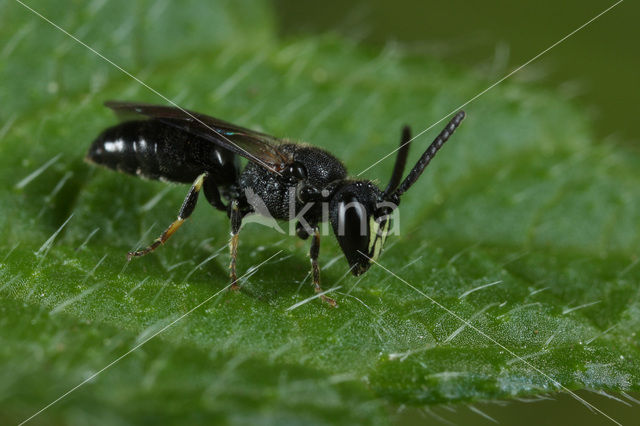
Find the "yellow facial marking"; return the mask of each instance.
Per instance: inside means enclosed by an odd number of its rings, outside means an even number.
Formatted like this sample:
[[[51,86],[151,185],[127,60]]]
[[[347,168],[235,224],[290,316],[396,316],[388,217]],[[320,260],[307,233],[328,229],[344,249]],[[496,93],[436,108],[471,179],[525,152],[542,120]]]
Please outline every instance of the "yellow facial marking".
[[[380,225],[372,216],[370,219],[370,228],[369,226],[370,234],[369,250],[370,264],[373,260],[377,260],[381,252],[388,233],[389,227],[389,220],[386,220],[383,225],[381,232],[380,229]]]
[[[375,243],[378,238],[379,224],[372,215],[371,217],[370,215],[369,231],[369,235],[370,239],[368,249],[370,254]]]

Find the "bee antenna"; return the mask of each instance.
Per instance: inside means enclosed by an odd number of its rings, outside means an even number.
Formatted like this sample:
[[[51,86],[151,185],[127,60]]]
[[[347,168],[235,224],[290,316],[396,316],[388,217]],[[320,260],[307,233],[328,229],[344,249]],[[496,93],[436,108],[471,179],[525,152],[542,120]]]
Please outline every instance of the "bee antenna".
[[[403,126],[399,148],[392,174],[389,182],[383,193],[383,197],[385,198],[397,188],[401,181],[404,171],[411,141],[411,131],[409,126]]]
[[[404,193],[415,183],[438,151],[449,138],[457,128],[465,117],[465,111],[459,111],[434,140],[423,154],[404,180],[400,185],[388,198],[398,199]],[[396,170],[394,167],[394,174]]]

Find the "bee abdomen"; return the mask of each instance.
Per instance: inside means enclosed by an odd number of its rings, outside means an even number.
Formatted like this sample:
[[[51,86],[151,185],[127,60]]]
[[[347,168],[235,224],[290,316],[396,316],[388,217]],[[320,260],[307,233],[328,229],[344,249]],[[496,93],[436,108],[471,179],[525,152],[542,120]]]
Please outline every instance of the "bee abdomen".
[[[139,120],[126,122],[107,129],[100,134],[92,144],[87,155],[88,160],[112,169],[147,178],[189,183],[202,173],[208,171],[226,180],[235,178],[233,154],[198,138],[164,123],[152,120]]]

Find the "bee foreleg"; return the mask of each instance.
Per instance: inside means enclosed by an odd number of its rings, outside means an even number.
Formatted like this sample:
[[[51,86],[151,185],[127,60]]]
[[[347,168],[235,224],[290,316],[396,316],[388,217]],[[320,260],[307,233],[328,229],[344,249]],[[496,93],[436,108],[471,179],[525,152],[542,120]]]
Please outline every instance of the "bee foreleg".
[[[232,200],[229,207],[230,207],[229,213],[231,224],[231,237],[229,245],[230,251],[230,266],[229,264],[231,284],[230,289],[233,290],[238,290],[240,287],[237,282],[236,265],[237,252],[239,240],[238,237],[239,231],[241,227],[242,215],[239,209],[239,204],[237,200]]]
[[[197,177],[190,189],[182,205],[177,219],[149,246],[141,250],[129,252],[127,255],[128,260],[130,260],[134,257],[142,256],[151,252],[161,245],[176,232],[184,222],[194,211],[197,201],[199,193],[208,174],[204,173]]]
[[[311,245],[310,250],[310,256],[312,272],[313,283],[314,287],[316,293],[324,293],[320,285],[320,271],[318,263],[319,252],[320,248],[320,235],[319,230],[316,225],[313,230]],[[337,303],[332,299],[328,297],[324,294],[320,294],[320,298],[327,303],[333,307],[337,307]]]

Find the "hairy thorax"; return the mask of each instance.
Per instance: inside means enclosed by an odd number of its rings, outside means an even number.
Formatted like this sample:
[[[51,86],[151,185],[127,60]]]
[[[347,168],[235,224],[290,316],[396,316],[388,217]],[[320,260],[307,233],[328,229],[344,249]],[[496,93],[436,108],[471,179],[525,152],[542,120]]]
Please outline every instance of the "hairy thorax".
[[[265,214],[265,208],[270,216],[280,220],[292,220],[298,212],[305,207],[305,203],[301,201],[297,195],[302,186],[309,186],[314,187],[321,191],[337,181],[345,179],[347,175],[345,167],[339,160],[329,153],[320,149],[297,144],[287,144],[280,147],[283,152],[292,153],[294,161],[299,163],[305,168],[307,175],[306,179],[299,180],[285,173],[279,175],[258,164],[252,162],[247,165],[240,177],[237,190],[250,206],[252,211],[261,214]]]

